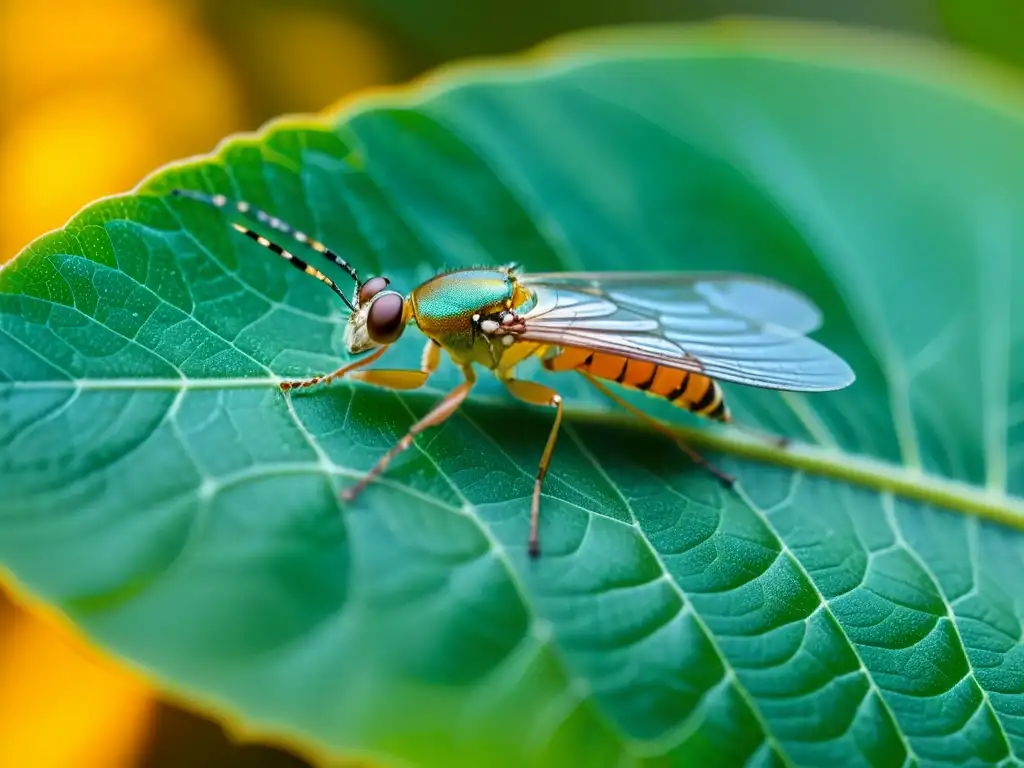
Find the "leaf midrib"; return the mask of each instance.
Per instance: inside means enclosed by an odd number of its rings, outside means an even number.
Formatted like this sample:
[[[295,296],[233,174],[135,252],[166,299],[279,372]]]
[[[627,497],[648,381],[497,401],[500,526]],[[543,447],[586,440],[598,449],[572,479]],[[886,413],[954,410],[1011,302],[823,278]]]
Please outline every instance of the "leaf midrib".
[[[841,481],[881,493],[891,493],[900,497],[933,504],[957,512],[973,515],[1024,531],[1024,499],[876,459],[808,443],[796,442],[781,450],[767,442],[748,437],[728,427],[707,429],[671,424],[670,428],[686,442],[748,460],[771,464]],[[158,390],[277,389],[282,379],[274,377],[182,378],[43,380],[24,382],[0,382],[0,391],[52,389],[108,390]],[[647,428],[631,416],[607,410],[568,405],[564,409],[567,418],[607,424],[620,428]],[[492,407],[510,408],[510,402],[504,398],[486,395],[472,395],[469,402]],[[444,390],[424,388],[417,393],[404,393],[407,397],[434,398],[445,394]],[[350,386],[361,389],[372,389],[369,385],[353,382]]]

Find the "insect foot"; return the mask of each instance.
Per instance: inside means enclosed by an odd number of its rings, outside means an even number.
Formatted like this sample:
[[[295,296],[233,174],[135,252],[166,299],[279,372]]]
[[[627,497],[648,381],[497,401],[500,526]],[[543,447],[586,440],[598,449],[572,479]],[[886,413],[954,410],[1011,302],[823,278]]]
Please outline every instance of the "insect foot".
[[[695,458],[696,463],[701,466],[715,476],[720,482],[725,489],[730,490],[735,486],[736,480],[733,476],[724,472],[698,454],[691,453],[691,457]]]
[[[315,377],[306,380],[284,381],[280,382],[279,386],[282,392],[288,392],[293,389],[307,388],[319,383],[323,379],[320,377]]]

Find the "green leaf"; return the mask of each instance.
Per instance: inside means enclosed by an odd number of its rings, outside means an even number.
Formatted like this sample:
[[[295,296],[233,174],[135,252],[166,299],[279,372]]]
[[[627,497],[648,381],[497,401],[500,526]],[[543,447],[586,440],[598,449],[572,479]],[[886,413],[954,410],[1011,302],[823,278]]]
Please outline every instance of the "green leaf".
[[[1024,535],[1024,104],[1021,87],[948,52],[892,48],[896,43],[776,27],[728,26],[580,38],[531,61],[450,73],[410,91],[382,94],[323,120],[281,121],[258,136],[231,139],[215,156],[160,171],[132,195],[99,202],[29,248],[0,274],[0,561],[27,591],[53,605],[93,639],[176,693],[254,730],[325,753],[359,753],[442,766],[798,765],[1018,764],[1024,760]],[[396,394],[348,383],[285,397],[277,380],[333,370],[343,359],[343,307],[329,291],[233,231],[220,211],[164,194],[177,185],[240,196],[331,244],[368,274],[385,272],[404,290],[449,264],[522,262],[527,269],[736,269],[776,277],[810,294],[826,313],[820,339],[848,359],[859,378],[848,390],[808,397],[726,387],[738,422],[796,438],[785,452],[738,430],[709,427],[648,397],[631,399],[679,425],[741,484],[727,493],[664,438],[625,417],[574,377],[523,369],[564,392],[570,406],[542,499],[543,558],[531,563],[525,550],[531,488],[552,414],[516,405],[486,376],[476,397],[443,427],[424,434],[355,504],[340,504],[336,491],[357,480],[457,378],[449,364],[425,392]],[[410,332],[384,361],[416,366],[421,343]]]

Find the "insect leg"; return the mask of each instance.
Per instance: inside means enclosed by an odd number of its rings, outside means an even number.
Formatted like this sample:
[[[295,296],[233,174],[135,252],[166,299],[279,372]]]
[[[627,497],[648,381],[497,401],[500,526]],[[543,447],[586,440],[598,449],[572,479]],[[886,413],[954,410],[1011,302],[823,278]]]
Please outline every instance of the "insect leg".
[[[282,382],[280,386],[284,391],[312,386],[319,383],[328,384],[345,376],[387,389],[404,390],[415,389],[423,385],[429,377],[436,369],[440,361],[440,346],[430,339],[423,353],[420,371],[396,369],[375,369],[368,371],[359,370],[380,357],[388,347],[382,346],[369,355],[346,365],[329,374],[312,377],[308,379]]]
[[[382,457],[378,461],[363,478],[354,485],[341,491],[341,499],[352,502],[368,484],[381,475],[393,458],[411,446],[415,437],[427,429],[441,424],[453,414],[466,398],[476,381],[476,377],[471,367],[467,365],[462,369],[466,380],[450,392],[428,413],[411,427],[407,434]]]
[[[269,227],[284,234],[316,251],[333,263],[342,268],[353,278],[358,286],[360,282],[356,270],[343,259],[318,240],[312,238],[283,221],[256,208],[244,201],[231,201],[223,195],[209,195],[193,190],[175,189],[170,193],[174,196],[189,198],[219,208],[231,207],[250,220]]]
[[[674,441],[677,445],[692,461],[708,470],[720,480],[726,488],[731,488],[735,483],[735,479],[720,470],[687,445],[667,426],[629,403],[613,392],[596,378],[585,372],[580,371],[581,375],[597,388],[601,392],[639,418],[645,421],[654,428]]]
[[[563,402],[561,396],[551,388],[533,382],[506,378],[503,382],[511,394],[522,401],[533,405],[555,407],[556,411],[555,419],[540,461],[533,492],[531,507],[530,530],[528,544],[528,554],[534,558],[540,555],[539,538],[539,506],[542,484],[549,467],[563,413]]]
[[[350,378],[362,381],[378,387],[394,390],[409,390],[416,389],[424,385],[428,379],[436,370],[440,362],[441,346],[432,340],[428,340],[421,358],[421,366],[420,371],[395,369],[374,369],[367,371],[358,371],[352,374]]]
[[[284,381],[279,384],[281,390],[286,392],[293,389],[306,388],[319,383],[328,383],[343,377],[347,374],[360,368],[364,367],[379,358],[389,347],[382,346],[370,354],[346,365],[329,374],[316,376],[303,380],[296,380]]]

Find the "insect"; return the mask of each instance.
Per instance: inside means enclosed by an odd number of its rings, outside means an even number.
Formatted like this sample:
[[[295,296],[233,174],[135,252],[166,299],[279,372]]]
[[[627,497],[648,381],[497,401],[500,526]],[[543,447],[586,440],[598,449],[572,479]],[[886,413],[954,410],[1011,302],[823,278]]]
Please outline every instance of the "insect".
[[[728,423],[732,418],[718,381],[789,391],[826,391],[844,388],[854,381],[854,372],[843,359],[806,335],[821,325],[821,313],[809,300],[787,287],[759,277],[729,273],[521,273],[513,266],[464,268],[438,274],[404,295],[391,289],[389,279],[378,275],[362,281],[355,268],[322,243],[242,201],[181,189],[171,193],[235,211],[306,246],[345,271],[355,283],[351,299],[328,276],[248,227],[232,222],[232,227],[331,288],[350,311],[344,335],[348,353],[363,356],[330,373],[279,384],[284,391],[331,383],[345,377],[392,390],[421,388],[439,365],[443,350],[461,370],[464,379],[406,433],[359,482],[341,492],[344,500],[353,501],[420,433],[447,420],[467,398],[476,380],[475,366],[491,370],[514,397],[529,404],[554,408],[554,420],[539,463],[532,494],[528,551],[533,558],[540,553],[538,525],[541,492],[563,416],[563,399],[551,387],[515,377],[515,366],[536,355],[548,371],[579,372],[607,396],[674,440],[686,454],[731,486],[734,481],[681,441],[671,429],[626,401],[603,383],[610,382],[659,397],[707,419]],[[367,369],[413,324],[427,337],[419,370]]]

